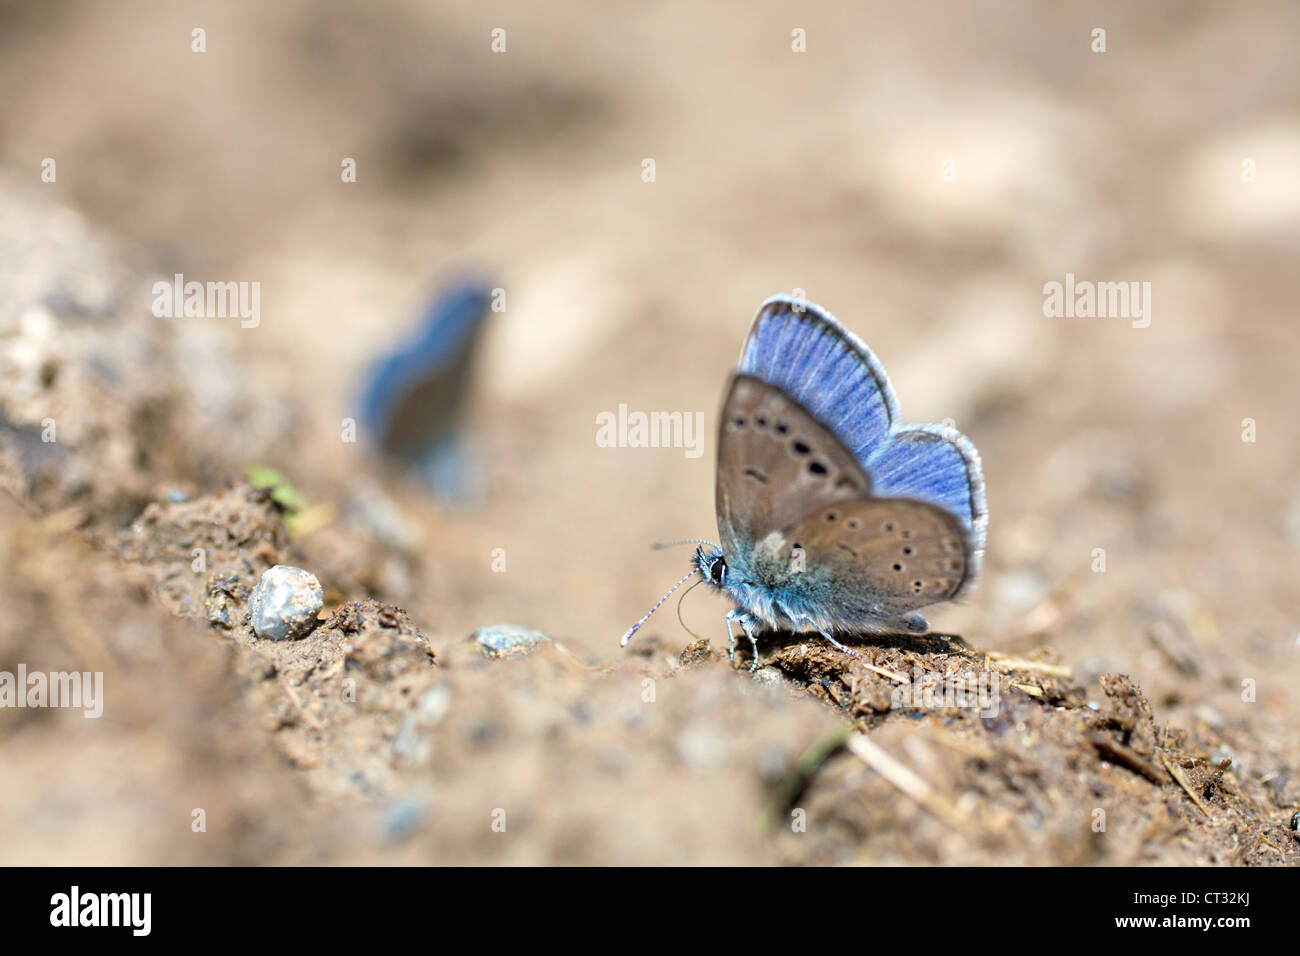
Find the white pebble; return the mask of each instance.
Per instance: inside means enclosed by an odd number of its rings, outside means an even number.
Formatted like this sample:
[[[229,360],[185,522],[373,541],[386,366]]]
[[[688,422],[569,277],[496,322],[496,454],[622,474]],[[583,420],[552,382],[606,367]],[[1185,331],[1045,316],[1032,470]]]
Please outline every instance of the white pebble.
[[[317,577],[306,571],[292,566],[276,565],[265,572],[250,598],[251,624],[259,637],[272,640],[284,640],[303,636],[315,626],[317,616],[323,605],[323,591]]]

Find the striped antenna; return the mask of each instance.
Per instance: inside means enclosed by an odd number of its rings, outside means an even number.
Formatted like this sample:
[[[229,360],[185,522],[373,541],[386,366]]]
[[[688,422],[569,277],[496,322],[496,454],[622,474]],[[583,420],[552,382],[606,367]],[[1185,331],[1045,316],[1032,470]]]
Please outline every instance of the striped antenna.
[[[704,539],[678,539],[670,541],[656,541],[651,544],[652,548],[657,550],[679,545],[684,544],[709,545],[712,548],[720,550],[720,545],[714,542]]]
[[[626,646],[632,637],[640,628],[678,588],[698,572],[697,568],[693,568],[685,575],[635,624],[626,631],[621,640],[620,646]]]

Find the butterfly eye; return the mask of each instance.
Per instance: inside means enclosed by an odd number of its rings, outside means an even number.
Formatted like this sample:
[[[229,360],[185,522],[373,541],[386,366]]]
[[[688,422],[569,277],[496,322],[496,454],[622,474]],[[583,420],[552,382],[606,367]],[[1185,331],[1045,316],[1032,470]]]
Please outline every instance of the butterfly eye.
[[[709,578],[715,584],[721,585],[724,581],[726,568],[725,561],[720,558],[710,563],[709,568]]]

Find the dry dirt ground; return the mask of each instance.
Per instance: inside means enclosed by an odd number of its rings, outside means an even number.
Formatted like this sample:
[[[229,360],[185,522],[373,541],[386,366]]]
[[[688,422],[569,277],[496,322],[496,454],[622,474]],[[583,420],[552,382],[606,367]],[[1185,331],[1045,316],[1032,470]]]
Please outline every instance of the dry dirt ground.
[[[1117,5],[1077,13],[1040,4],[830,5],[546,5],[137,3],[130,15],[97,2],[0,7],[0,670],[103,672],[105,712],[0,708],[0,863],[664,863],[1295,864],[1300,848],[1288,822],[1300,807],[1300,627],[1295,580],[1300,544],[1299,328],[1300,158],[1293,6]],[[686,551],[650,551],[655,538],[712,534],[713,431],[722,387],[754,308],[769,294],[796,289],[827,306],[870,344],[890,371],[908,420],[954,419],[983,453],[991,517],[984,580],[968,602],[931,614],[935,635],[859,642],[857,660],[810,639],[766,640],[757,672],[726,659],[721,602],[698,592],[657,615],[625,652],[617,638],[685,569]],[[431,287],[469,267],[489,271],[509,294],[480,355],[470,432],[484,482],[476,509],[449,510],[340,435],[366,361],[406,329]],[[244,619],[250,587],[277,562],[311,569],[325,585],[326,608],[310,636],[283,644],[258,640]],[[152,317],[150,285],[173,274],[262,284],[262,323]],[[1065,277],[1151,282],[1151,321],[1044,317],[1042,287]],[[702,451],[599,447],[595,416],[620,406],[705,414]],[[526,656],[486,657],[470,634],[497,623],[539,629],[551,638]],[[312,521],[295,520],[243,477],[250,465],[274,465],[304,495]],[[339,182],[342,157],[358,160],[358,182]],[[503,25],[509,48],[493,55],[489,31]],[[206,29],[207,53],[190,52],[193,27]],[[1093,28],[1107,29],[1107,52],[1090,50]]]

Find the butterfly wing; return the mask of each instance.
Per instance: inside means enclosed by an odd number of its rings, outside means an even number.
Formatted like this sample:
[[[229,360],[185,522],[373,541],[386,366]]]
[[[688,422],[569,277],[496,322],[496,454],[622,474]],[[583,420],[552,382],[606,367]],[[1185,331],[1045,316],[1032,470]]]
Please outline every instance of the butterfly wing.
[[[987,518],[981,462],[973,445],[958,430],[937,424],[901,425],[897,399],[885,371],[870,349],[828,312],[812,303],[786,296],[774,296],[760,306],[743,347],[738,369],[779,387],[824,425],[852,452],[870,478],[875,496],[911,498],[929,503],[957,515],[969,536],[976,562],[983,548]]]
[[[955,515],[971,540],[971,549],[977,558],[984,545],[987,516],[982,469],[978,453],[969,440],[955,429],[935,424],[905,426],[896,430],[890,442],[879,449],[863,463],[873,479],[876,495],[883,497],[907,497],[929,502]]]
[[[864,343],[844,327],[831,314],[812,303],[778,295],[761,304],[742,349],[738,370],[776,385],[832,431],[860,462],[889,441],[894,423],[898,420],[898,403],[883,367]]]
[[[457,412],[467,392],[472,355],[490,302],[490,291],[479,283],[466,280],[441,293],[430,308],[415,336],[372,365],[359,396],[361,422],[385,451],[398,456],[417,458],[439,442],[456,424]]]
[[[721,543],[731,567],[745,577],[757,570],[746,566],[750,557],[758,557],[758,546],[764,537],[796,521],[810,509],[861,497],[870,492],[870,480],[852,454],[837,437],[779,388],[753,376],[739,373],[733,375],[723,407],[719,438],[716,501]]]
[[[793,611],[804,611],[823,624],[847,630],[866,630],[935,603],[952,599],[960,592],[973,569],[970,547],[956,516],[922,501],[898,498],[865,498],[816,508],[780,531],[791,558],[776,565],[789,570],[771,584]],[[796,547],[802,554],[802,560],[794,560]]]
[[[959,516],[921,500],[875,497],[871,477],[849,448],[829,429],[780,388],[749,374],[734,374],[723,408],[718,451],[717,510],[721,542],[732,579],[760,587],[763,599],[793,617],[806,616],[828,628],[874,630],[905,613],[956,596],[973,574],[975,563],[970,540]]]

